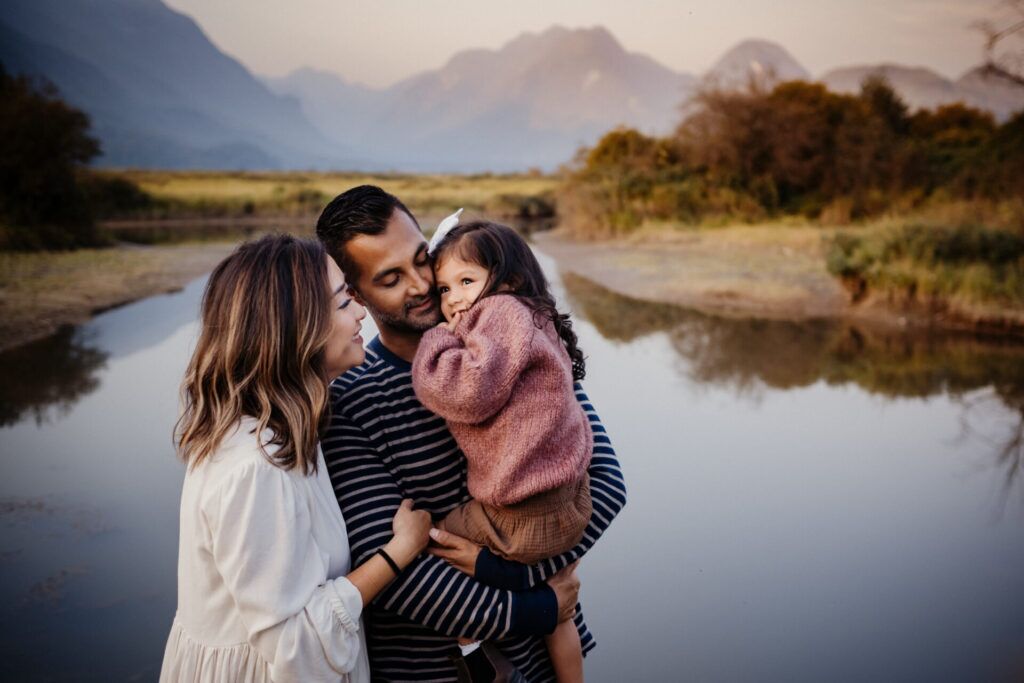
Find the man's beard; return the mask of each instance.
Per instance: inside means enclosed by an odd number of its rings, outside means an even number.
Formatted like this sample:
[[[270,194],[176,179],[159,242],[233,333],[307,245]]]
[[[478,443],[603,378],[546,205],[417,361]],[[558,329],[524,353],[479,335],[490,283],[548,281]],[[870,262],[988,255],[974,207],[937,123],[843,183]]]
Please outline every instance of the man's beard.
[[[435,305],[428,313],[416,316],[410,314],[410,309],[422,304],[432,297],[428,296],[407,302],[403,306],[401,313],[396,313],[379,309],[367,303],[366,307],[379,327],[387,327],[397,332],[406,333],[421,333],[437,325],[442,319],[439,305]]]

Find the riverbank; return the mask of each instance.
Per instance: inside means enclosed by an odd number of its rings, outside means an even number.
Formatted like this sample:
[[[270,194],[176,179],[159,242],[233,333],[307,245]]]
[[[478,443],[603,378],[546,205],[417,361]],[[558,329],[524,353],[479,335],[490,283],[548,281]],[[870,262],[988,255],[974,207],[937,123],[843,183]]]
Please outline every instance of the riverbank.
[[[636,299],[680,306],[718,316],[788,320],[843,318],[894,330],[936,328],[996,333],[1002,336],[1024,337],[1024,311],[1010,307],[972,305],[942,309],[877,293],[858,298],[827,268],[828,242],[837,230],[810,226],[776,226],[772,225],[647,232],[614,241],[577,241],[558,231],[534,233],[536,247],[553,257],[561,270],[579,275],[611,290]],[[210,241],[144,246],[124,244],[110,248],[48,253],[0,253],[0,351],[52,334],[63,325],[80,324],[99,311],[179,288],[194,278],[209,272],[245,234]],[[243,232],[260,231],[264,222],[256,218]],[[239,232],[239,223],[224,221],[225,230]],[[152,229],[153,223],[141,223],[140,229]],[[200,233],[212,228],[201,221]],[[165,226],[172,232],[185,226]]]
[[[143,298],[180,289],[191,280],[208,272],[234,247],[234,242],[209,242],[198,244],[147,246],[123,245],[102,249],[86,249],[69,252],[17,253],[0,253],[0,352],[52,334],[62,326],[80,324],[99,312]]]
[[[902,329],[939,328],[1024,337],[1024,310],[1002,306],[915,300],[878,291],[857,297],[827,267],[829,242],[837,230],[812,226],[738,226],[710,229],[652,231],[616,240],[591,242],[574,240],[560,230],[535,236],[536,246],[556,260],[560,269],[590,279],[604,287],[638,299],[681,306],[720,316],[799,320],[826,318],[845,318],[880,327]]]

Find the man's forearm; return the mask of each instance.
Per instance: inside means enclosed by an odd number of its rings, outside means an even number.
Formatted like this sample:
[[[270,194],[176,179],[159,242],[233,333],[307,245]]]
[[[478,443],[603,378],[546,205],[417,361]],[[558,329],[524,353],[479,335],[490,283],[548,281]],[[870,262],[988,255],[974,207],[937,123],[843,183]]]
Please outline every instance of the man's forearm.
[[[539,635],[553,630],[557,617],[557,601],[552,590],[545,586],[522,592],[503,590],[484,585],[435,557],[422,556],[416,560],[374,600],[374,605],[449,636],[489,639],[511,634]],[[346,522],[354,566],[367,561],[392,535],[391,522],[403,496],[393,477],[357,427],[345,422],[336,422],[332,427],[330,436],[322,442],[325,461]]]
[[[594,439],[593,455],[588,470],[593,508],[592,515],[581,542],[567,552],[534,565],[526,565],[497,556],[485,548],[478,557],[474,577],[489,585],[510,590],[524,590],[539,584],[558,571],[581,557],[592,548],[624,506],[626,501],[626,487],[617,457],[604,427],[581,387],[578,383],[576,389],[577,398],[585,410],[589,419]]]

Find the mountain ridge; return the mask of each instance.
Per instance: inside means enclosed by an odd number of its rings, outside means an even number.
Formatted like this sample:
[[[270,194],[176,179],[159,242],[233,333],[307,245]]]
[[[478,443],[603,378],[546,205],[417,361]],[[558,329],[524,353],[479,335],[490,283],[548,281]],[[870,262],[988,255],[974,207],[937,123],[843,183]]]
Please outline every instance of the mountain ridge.
[[[678,124],[683,104],[699,87],[742,87],[753,81],[767,85],[792,78],[815,80],[793,55],[777,43],[751,37],[732,46],[702,75],[673,70],[641,52],[627,50],[606,27],[554,27],[520,34],[500,45],[456,51],[442,66],[411,75],[386,88],[367,87],[330,72],[304,67],[282,77],[258,77],[214,45],[195,21],[156,0],[10,0],[0,23],[0,59],[11,71],[50,78],[69,101],[89,113],[105,151],[99,165],[183,168],[287,168],[461,172],[551,170],[570,160],[580,146],[592,144],[605,132],[621,124],[655,135],[667,134]],[[954,82],[926,69],[884,64],[833,68],[817,80],[842,93],[856,91],[865,76],[883,72],[913,108],[961,100],[992,111],[999,120],[1024,106],[1024,89],[974,68]]]

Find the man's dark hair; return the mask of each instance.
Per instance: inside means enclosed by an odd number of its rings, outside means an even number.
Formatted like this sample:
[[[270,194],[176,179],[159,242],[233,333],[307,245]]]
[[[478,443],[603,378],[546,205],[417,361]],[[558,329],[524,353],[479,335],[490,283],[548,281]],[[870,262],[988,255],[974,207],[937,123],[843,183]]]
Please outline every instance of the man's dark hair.
[[[396,208],[404,211],[418,225],[414,216],[398,198],[377,186],[361,185],[350,189],[334,198],[323,210],[317,222],[316,230],[317,236],[345,274],[347,282],[354,285],[359,275],[357,265],[348,258],[345,244],[358,235],[378,235],[384,232]]]

